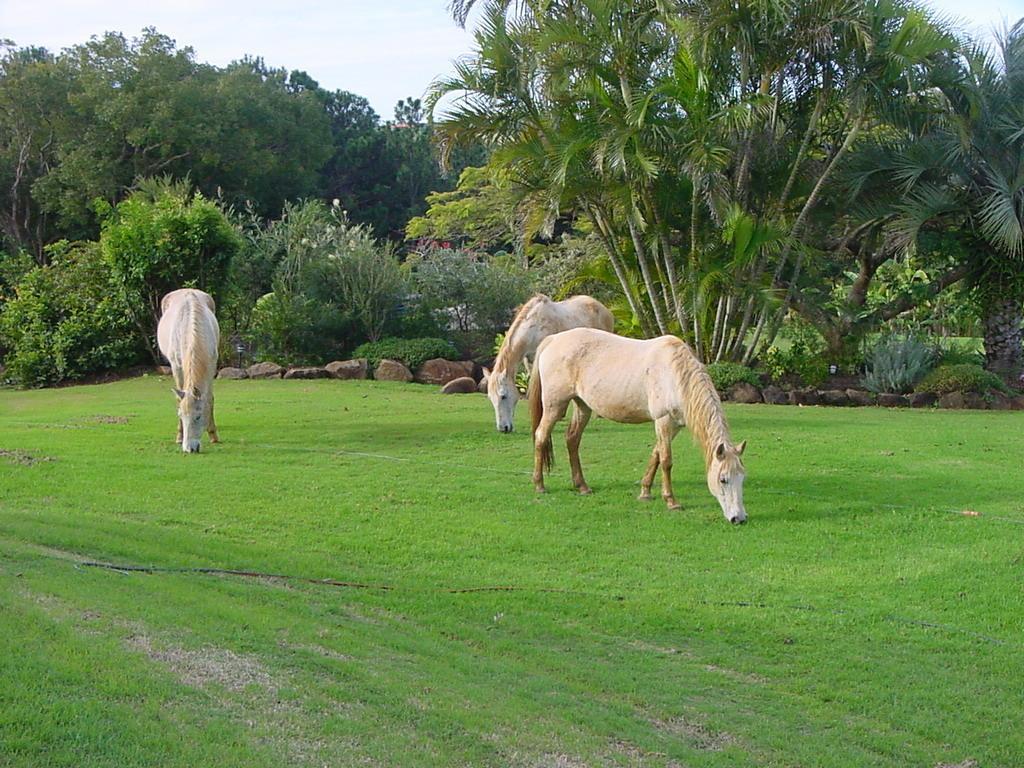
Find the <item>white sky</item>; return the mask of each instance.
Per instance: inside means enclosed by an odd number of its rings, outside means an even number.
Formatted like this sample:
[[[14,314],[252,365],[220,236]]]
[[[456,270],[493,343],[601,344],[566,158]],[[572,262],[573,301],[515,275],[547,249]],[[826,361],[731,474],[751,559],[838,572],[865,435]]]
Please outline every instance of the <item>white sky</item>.
[[[246,54],[262,56],[269,65],[304,70],[326,88],[347,90],[366,97],[382,118],[391,119],[395,102],[408,96],[421,97],[433,78],[448,71],[450,60],[471,50],[471,36],[451,22],[446,0],[257,0],[212,2],[205,0],[136,0],[127,3],[108,0],[0,0],[0,38],[12,39],[18,45],[41,45],[55,52],[107,31],[119,31],[134,37],[147,25],[175,39],[179,46],[192,45],[199,60],[222,66]],[[935,8],[963,19],[967,28],[986,34],[1005,20],[1014,21],[1024,15],[1024,0],[929,0]]]

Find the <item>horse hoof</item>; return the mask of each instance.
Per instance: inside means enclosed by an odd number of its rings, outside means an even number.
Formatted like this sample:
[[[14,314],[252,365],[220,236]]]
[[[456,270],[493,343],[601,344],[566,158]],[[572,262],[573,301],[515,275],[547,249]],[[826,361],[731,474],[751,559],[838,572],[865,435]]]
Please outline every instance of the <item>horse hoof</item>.
[[[667,509],[670,511],[675,511],[683,509],[683,505],[675,501],[667,503]]]
[[[593,492],[591,488],[587,486],[585,486],[578,488],[579,495],[591,495]]]
[[[535,492],[539,494],[544,494],[547,492],[545,487],[535,487]]]
[[[654,498],[649,494],[645,494],[641,493],[637,498],[638,500],[646,502],[651,502]]]

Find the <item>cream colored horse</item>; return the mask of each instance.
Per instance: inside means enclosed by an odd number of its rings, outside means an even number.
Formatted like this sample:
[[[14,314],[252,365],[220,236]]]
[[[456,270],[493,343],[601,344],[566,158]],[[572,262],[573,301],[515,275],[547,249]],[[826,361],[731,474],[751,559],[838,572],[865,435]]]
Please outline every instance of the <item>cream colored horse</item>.
[[[513,431],[515,407],[520,396],[514,380],[519,366],[528,358],[532,360],[541,341],[552,334],[578,327],[598,328],[611,332],[615,323],[612,314],[602,303],[588,296],[580,295],[557,302],[542,294],[537,294],[521,307],[509,328],[496,358],[493,370],[484,369],[488,396],[494,408],[498,432],[508,433]]]
[[[629,339],[598,330],[581,328],[559,333],[541,342],[530,383],[529,398],[534,435],[535,457],[533,479],[537,492],[545,491],[543,473],[552,463],[551,430],[564,415],[570,401],[576,403],[566,437],[573,482],[581,494],[590,493],[580,467],[579,446],[583,431],[593,412],[612,421],[628,423],[654,422],[657,441],[641,484],[640,500],[651,500],[650,488],[660,463],[662,474],[662,495],[670,509],[679,509],[671,487],[672,441],[681,426],[688,426],[705,455],[708,488],[720,504],[725,517],[734,524],[747,521],[743,500],[744,467],[741,458],[746,442],[733,446],[716,389],[705,369],[686,344],[672,335],[649,340]]]
[[[213,298],[203,291],[192,289],[180,289],[167,294],[161,301],[162,314],[158,325],[157,336],[159,348],[170,364],[175,383],[174,391],[178,399],[178,424],[177,439],[186,453],[199,452],[202,433],[208,430],[212,442],[219,442],[214,416],[213,380],[216,373],[219,338],[219,327],[215,314],[216,307]]]

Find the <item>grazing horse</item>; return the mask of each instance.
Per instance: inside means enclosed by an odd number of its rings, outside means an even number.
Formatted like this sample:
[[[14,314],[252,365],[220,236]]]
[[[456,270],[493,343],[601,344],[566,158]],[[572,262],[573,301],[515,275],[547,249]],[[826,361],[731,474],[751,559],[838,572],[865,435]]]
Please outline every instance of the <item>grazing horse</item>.
[[[614,329],[614,316],[604,305],[592,297],[579,295],[557,302],[542,294],[536,294],[520,308],[506,334],[495,361],[493,370],[484,369],[488,396],[495,411],[498,432],[509,433],[513,431],[513,416],[520,395],[514,381],[520,362],[528,358],[532,360],[541,341],[552,334],[578,327],[598,328],[610,332]]]
[[[213,379],[216,373],[219,338],[219,327],[215,314],[215,302],[209,294],[196,289],[180,289],[169,293],[162,299],[157,335],[159,348],[170,364],[175,383],[174,391],[178,399],[178,427],[176,441],[180,442],[184,452],[192,453],[199,452],[202,433],[208,430],[212,442],[219,442],[214,416]]]
[[[584,479],[580,465],[579,446],[583,432],[592,414],[623,423],[655,422],[656,443],[641,485],[640,500],[651,500],[650,488],[660,463],[662,474],[662,495],[670,509],[679,509],[671,487],[672,441],[681,426],[687,426],[704,451],[708,486],[729,522],[740,524],[747,520],[742,496],[745,471],[741,458],[746,442],[733,446],[717,392],[703,365],[684,342],[671,335],[644,341],[626,338],[598,330],[578,328],[554,335],[541,342],[534,365],[528,392],[534,436],[535,457],[533,479],[537,492],[545,492],[543,472],[552,465],[551,429],[565,414],[570,401],[576,403],[566,439],[574,486],[584,495],[591,492]]]

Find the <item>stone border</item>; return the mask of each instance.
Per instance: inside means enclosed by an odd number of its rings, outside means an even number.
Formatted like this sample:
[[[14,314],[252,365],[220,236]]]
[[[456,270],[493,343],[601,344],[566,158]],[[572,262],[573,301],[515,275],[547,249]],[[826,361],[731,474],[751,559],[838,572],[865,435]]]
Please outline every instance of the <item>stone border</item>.
[[[916,408],[937,407],[947,409],[998,410],[1024,410],[1024,393],[1011,396],[998,392],[987,394],[953,392],[939,396],[929,393],[914,393],[907,395],[883,393],[877,394],[861,389],[827,389],[807,388],[788,390],[772,385],[761,388],[746,382],[740,382],[721,395],[724,401],[751,404],[758,403],[805,406],[856,407],[868,406]]]
[[[440,386],[445,394],[476,392],[482,377],[482,368],[473,361],[451,361],[440,358],[427,360],[413,372],[400,361],[383,359],[373,368],[365,357],[347,360],[334,361],[324,366],[303,366],[285,367],[271,361],[263,361],[244,368],[228,366],[219,369],[217,378],[228,380],[261,379],[309,380],[315,379],[358,380],[371,379],[385,381],[415,382]],[[170,369],[165,367],[157,371],[170,375]],[[448,387],[454,381],[460,381],[458,386]],[[472,381],[473,386],[469,387],[467,381]]]
[[[450,361],[440,358],[425,361],[415,372],[399,361],[383,359],[373,370],[365,358],[335,361],[324,366],[284,367],[272,362],[260,362],[246,368],[226,367],[219,370],[217,379],[302,379],[373,380],[411,382],[439,386],[444,394],[465,394],[482,391],[482,368],[473,361]],[[763,388],[741,381],[720,395],[724,401],[748,404],[757,403],[800,406],[915,408],[937,407],[946,409],[999,410],[1024,410],[1024,392],[1011,397],[997,391],[988,395],[955,392],[939,396],[929,393],[914,393],[907,395],[883,393],[877,394],[857,388],[835,389],[802,388],[785,390],[771,383]]]

